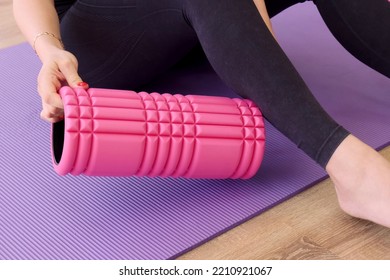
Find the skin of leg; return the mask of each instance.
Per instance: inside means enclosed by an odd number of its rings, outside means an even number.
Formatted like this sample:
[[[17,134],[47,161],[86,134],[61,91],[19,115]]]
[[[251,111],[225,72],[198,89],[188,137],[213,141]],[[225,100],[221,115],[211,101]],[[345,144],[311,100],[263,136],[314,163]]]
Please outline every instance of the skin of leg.
[[[334,183],[340,206],[345,212],[355,217],[366,219],[390,228],[390,163],[376,151],[364,143],[354,136],[350,135],[339,145],[326,166],[326,170]]]

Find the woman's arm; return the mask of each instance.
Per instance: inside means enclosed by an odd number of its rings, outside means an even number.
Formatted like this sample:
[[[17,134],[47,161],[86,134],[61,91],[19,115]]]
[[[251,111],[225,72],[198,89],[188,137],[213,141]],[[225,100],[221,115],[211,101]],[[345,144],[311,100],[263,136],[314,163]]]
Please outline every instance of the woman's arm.
[[[80,86],[89,87],[85,83],[81,83],[82,81],[77,72],[78,64],[76,57],[72,54],[64,50],[60,35],[59,21],[54,4],[54,0],[13,0],[14,16],[19,27],[29,43],[34,49],[42,62],[42,67],[38,77],[38,91],[42,99],[42,108],[41,117],[50,122],[56,122],[62,119],[63,115],[63,105],[60,97],[57,92],[63,84],[67,84],[72,87]]]
[[[271,22],[268,14],[264,0],[253,0],[260,14],[268,28],[276,40],[276,37],[273,31]]]
[[[43,62],[50,50],[59,49],[63,49],[62,45],[60,41],[59,20],[54,5],[54,0],[13,0],[14,17],[20,29],[31,46],[34,47],[37,54]],[[45,35],[35,37],[43,32],[47,32],[56,36],[56,38],[51,36]],[[35,40],[35,46],[33,45]]]

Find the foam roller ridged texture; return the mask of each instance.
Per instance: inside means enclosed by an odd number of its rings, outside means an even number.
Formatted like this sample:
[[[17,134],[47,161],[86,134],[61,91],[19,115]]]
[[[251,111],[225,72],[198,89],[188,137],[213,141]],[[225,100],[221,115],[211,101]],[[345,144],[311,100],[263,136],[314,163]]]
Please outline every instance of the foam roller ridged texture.
[[[252,101],[246,99],[196,95],[164,94],[93,88],[88,89],[64,87],[59,90],[64,104],[64,121],[54,124],[52,128],[52,154],[54,169],[60,175],[70,174],[74,175],[105,176],[148,176],[200,178],[240,178],[244,179],[252,177],[260,167],[263,157],[265,140],[263,116]]]

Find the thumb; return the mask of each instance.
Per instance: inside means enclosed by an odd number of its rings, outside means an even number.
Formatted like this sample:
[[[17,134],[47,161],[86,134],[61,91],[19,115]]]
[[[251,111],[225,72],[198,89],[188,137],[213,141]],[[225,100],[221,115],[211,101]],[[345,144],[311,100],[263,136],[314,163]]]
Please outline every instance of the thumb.
[[[81,87],[85,89],[88,89],[89,87],[88,83],[84,82],[78,74],[77,73],[74,75],[66,76],[64,73],[64,75],[67,82],[69,86],[73,88],[74,87]]]
[[[62,65],[61,64],[60,70],[64,76],[66,80],[66,81],[70,87],[82,87],[86,89],[89,87],[87,83],[82,80],[77,71],[77,63],[75,63],[69,62]]]

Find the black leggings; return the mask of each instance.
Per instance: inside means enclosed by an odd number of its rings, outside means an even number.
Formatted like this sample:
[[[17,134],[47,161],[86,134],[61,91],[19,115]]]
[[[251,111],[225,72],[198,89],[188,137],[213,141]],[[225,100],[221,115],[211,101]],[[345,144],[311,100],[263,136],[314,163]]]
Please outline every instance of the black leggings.
[[[253,100],[261,109],[266,119],[290,139],[320,165],[325,167],[333,152],[349,133],[337,123],[323,110],[281,48],[270,33],[255,6],[252,0],[80,0],[70,8],[61,21],[61,34],[67,49],[76,55],[79,61],[79,73],[84,80],[94,87],[117,88],[138,90],[185,57],[199,43],[215,71],[232,90],[243,97]],[[363,62],[390,78],[390,5],[387,0],[316,0],[315,2],[323,18],[336,38],[354,55]],[[306,1],[292,0],[268,0],[266,3],[270,17],[294,4]]]

